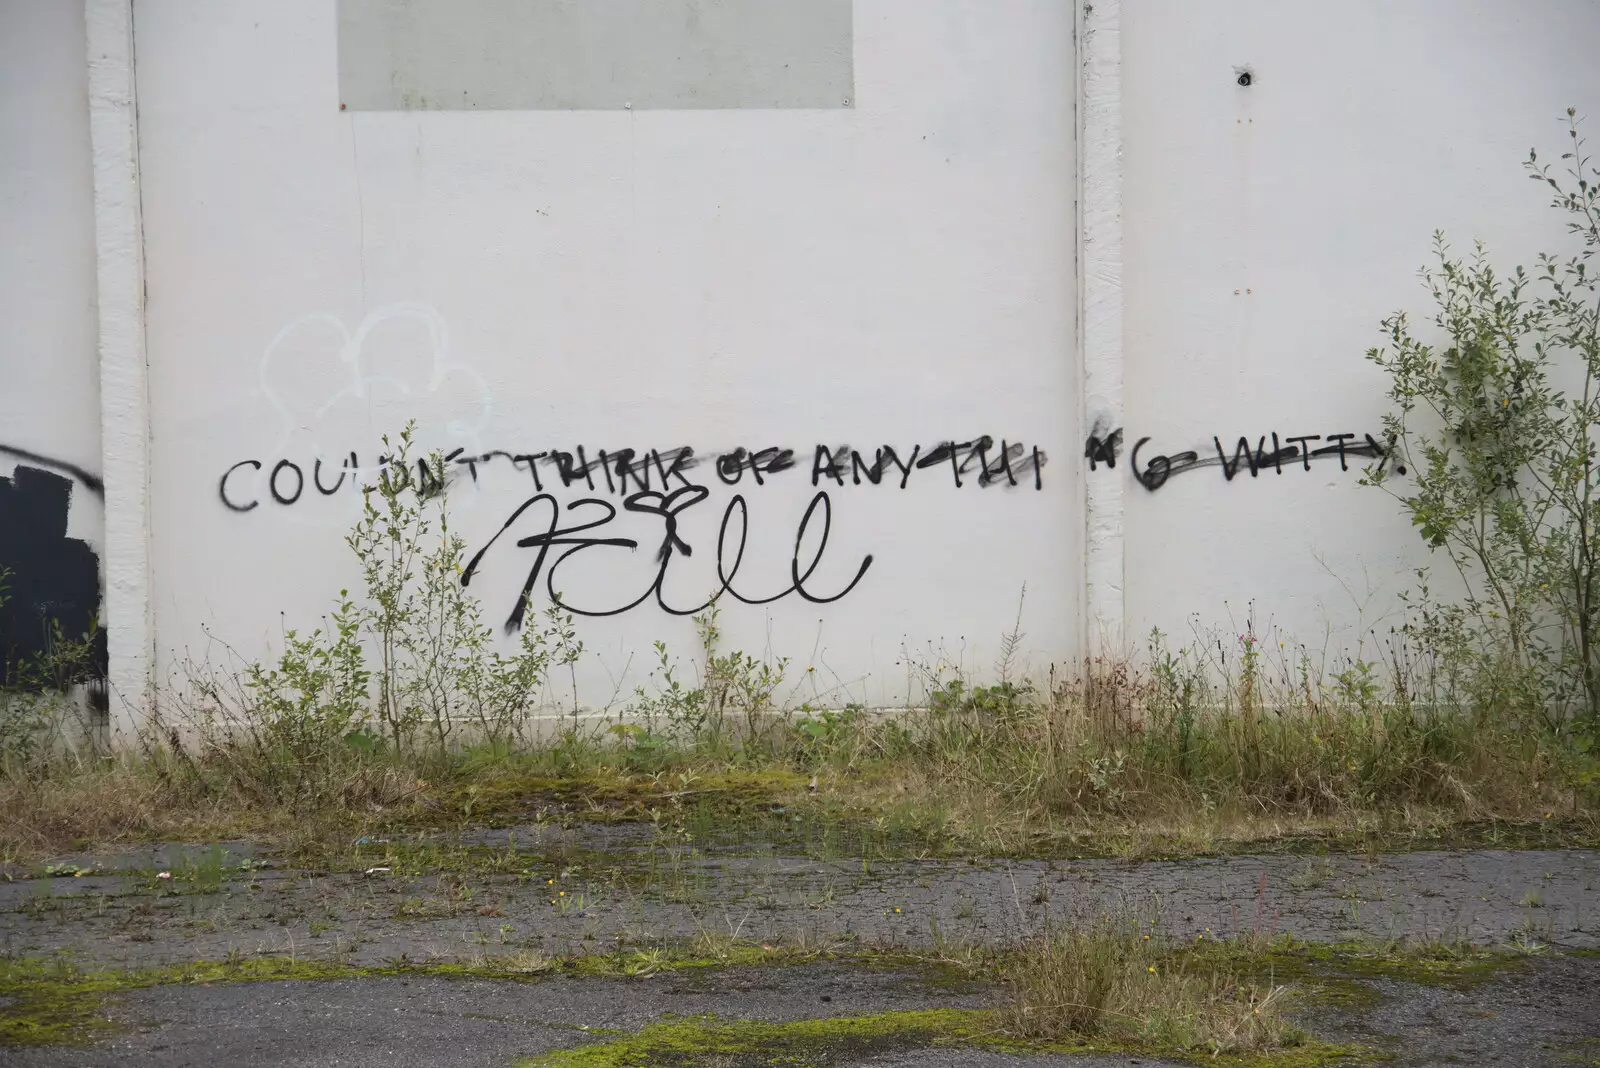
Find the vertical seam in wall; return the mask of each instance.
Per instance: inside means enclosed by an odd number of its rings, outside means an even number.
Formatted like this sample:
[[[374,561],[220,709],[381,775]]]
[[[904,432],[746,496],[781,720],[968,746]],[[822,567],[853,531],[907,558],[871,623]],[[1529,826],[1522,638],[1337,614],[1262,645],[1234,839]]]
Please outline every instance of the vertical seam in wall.
[[[1078,229],[1083,428],[1103,438],[1123,426],[1123,359],[1122,104],[1120,0],[1081,0],[1079,7],[1079,152]],[[1085,530],[1084,573],[1086,644],[1091,657],[1124,655],[1125,582],[1124,471],[1101,463],[1096,471],[1085,470]]]
[[[113,740],[127,743],[148,714],[153,696],[154,637],[151,619],[149,529],[149,432],[145,323],[144,251],[139,171],[132,0],[85,0],[89,115],[93,169],[97,325],[105,502],[105,615]]]

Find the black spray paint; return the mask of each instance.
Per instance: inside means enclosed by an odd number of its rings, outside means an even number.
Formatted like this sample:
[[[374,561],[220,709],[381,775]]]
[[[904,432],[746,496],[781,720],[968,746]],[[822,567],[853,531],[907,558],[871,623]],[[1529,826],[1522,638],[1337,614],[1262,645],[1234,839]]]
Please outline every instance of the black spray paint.
[[[578,445],[572,451],[557,449],[529,453],[495,450],[470,455],[460,448],[444,457],[444,478],[424,460],[415,461],[416,473],[395,470],[387,457],[379,456],[371,469],[381,480],[415,486],[425,495],[435,495],[461,475],[477,483],[481,468],[499,463],[527,473],[537,494],[558,486],[625,499],[634,494],[706,486],[689,475],[701,464],[692,448],[590,450]],[[945,469],[957,490],[968,485],[1042,488],[1042,469],[1049,459],[1042,449],[984,435],[967,441],[946,440],[930,447],[915,445],[908,450],[885,445],[865,453],[847,446],[816,445],[811,451],[810,483],[815,488],[828,479],[840,487],[868,485],[907,488],[916,472]],[[217,494],[228,510],[251,513],[267,499],[285,507],[298,503],[312,486],[320,496],[333,496],[347,484],[356,493],[367,483],[356,452],[336,461],[317,459],[306,465],[285,457],[269,464],[253,458],[229,466],[218,481]],[[794,449],[772,446],[759,449],[740,447],[716,455],[711,465],[716,480],[731,487],[748,481],[763,487],[774,477],[799,467]],[[248,489],[254,477],[259,490]]]
[[[1267,447],[1268,435],[1261,435],[1253,446],[1247,437],[1240,437],[1231,452],[1225,449],[1220,438],[1213,437],[1214,455],[1203,456],[1195,450],[1174,454],[1153,456],[1144,468],[1140,468],[1139,451],[1151,439],[1142,437],[1135,445],[1130,456],[1135,476],[1150,492],[1159,489],[1174,475],[1201,468],[1219,467],[1228,482],[1246,471],[1253,479],[1268,469],[1278,475],[1297,466],[1308,472],[1313,461],[1338,459],[1341,470],[1349,470],[1349,461],[1353,458],[1388,461],[1391,451],[1369,434],[1361,435],[1364,440],[1357,442],[1355,433],[1338,433],[1326,435],[1299,435],[1281,440],[1276,432],[1270,434],[1271,448]],[[1323,439],[1332,443],[1311,449],[1310,442]],[[1405,467],[1396,465],[1397,474],[1406,474]]]
[[[906,489],[914,481],[949,479],[954,488],[999,486],[1043,489],[1042,470],[1048,458],[1042,449],[987,436],[904,449],[885,444],[867,452],[842,445],[811,448],[810,483],[814,491],[796,531],[787,580],[756,591],[740,573],[749,543],[749,504],[742,492],[730,499],[723,512],[714,553],[718,584],[704,603],[675,606],[663,592],[675,557],[692,557],[695,550],[680,533],[680,516],[709,498],[712,485],[764,487],[784,475],[801,486],[806,472],[794,449],[738,447],[715,455],[703,484],[694,478],[701,459],[687,446],[665,449],[554,449],[537,452],[491,451],[469,455],[461,448],[443,457],[443,476],[427,460],[417,461],[415,473],[380,456],[375,467],[364,471],[355,452],[338,461],[242,460],[223,472],[216,491],[231,512],[250,513],[268,499],[280,506],[340,493],[347,481],[356,494],[375,477],[385,486],[411,486],[424,496],[436,496],[457,480],[479,481],[480,468],[505,463],[529,476],[535,493],[520,504],[466,566],[461,583],[469,586],[487,554],[513,526],[533,524],[534,532],[516,539],[516,547],[533,551],[525,580],[505,622],[508,633],[522,627],[531,598],[542,596],[565,611],[587,616],[614,616],[650,602],[672,615],[695,615],[725,596],[746,604],[764,605],[792,596],[814,604],[832,603],[853,591],[873,564],[873,555],[864,555],[851,579],[840,589],[819,592],[812,581],[828,547],[833,521],[833,501],[825,481],[839,488],[862,486]],[[594,604],[581,594],[561,593],[560,567],[578,552],[639,549],[632,538],[605,536],[604,528],[624,512],[660,518],[662,538],[654,550],[655,576],[646,589],[620,603]],[[552,491],[577,487],[585,496],[563,505]]]
[[[1099,464],[1103,464],[1109,468],[1115,468],[1118,452],[1122,444],[1123,430],[1118,428],[1107,433],[1102,423],[1097,420],[1092,431],[1086,440],[1084,455],[1089,461],[1091,471],[1096,470]]]
[[[1298,468],[1309,472],[1314,461],[1338,459],[1341,470],[1349,470],[1351,459],[1377,459],[1381,464],[1394,461],[1392,442],[1384,444],[1370,434],[1338,433],[1282,436],[1275,432],[1258,436],[1254,443],[1242,435],[1230,450],[1219,437],[1213,437],[1211,449],[1152,455],[1142,467],[1139,454],[1152,439],[1148,436],[1138,439],[1130,454],[1134,477],[1151,493],[1161,488],[1175,475],[1203,468],[1220,468],[1226,482],[1247,473],[1254,479],[1268,470],[1277,475]],[[1114,469],[1123,432],[1120,428],[1107,435],[1098,423],[1086,440],[1084,455],[1093,471],[1101,464]],[[1406,475],[1406,467],[1395,462],[1395,473]],[[1327,443],[1312,447],[1318,441]]]
[[[826,491],[815,493],[797,529],[788,585],[770,594],[755,594],[735,588],[734,582],[742,564],[748,540],[748,506],[743,495],[734,495],[723,513],[715,551],[719,588],[705,602],[691,606],[669,605],[662,592],[673,555],[693,556],[693,548],[679,535],[679,514],[710,496],[705,487],[689,486],[665,494],[653,491],[634,493],[622,505],[627,512],[655,515],[663,520],[663,538],[655,554],[658,565],[654,579],[642,593],[625,603],[600,607],[575,603],[558,592],[557,574],[562,564],[577,553],[598,548],[637,550],[638,542],[631,538],[601,537],[596,533],[618,516],[616,505],[602,498],[584,498],[568,504],[565,515],[570,519],[582,511],[591,518],[564,527],[562,507],[553,495],[542,492],[519,505],[487,544],[473,556],[460,579],[468,587],[486,554],[507,531],[532,509],[548,509],[545,528],[516,542],[519,548],[536,550],[533,561],[505,625],[509,633],[523,626],[527,605],[543,573],[546,596],[551,603],[578,616],[610,616],[624,613],[652,599],[668,614],[684,616],[700,614],[725,595],[749,605],[769,604],[792,594],[814,604],[835,602],[853,590],[874,562],[871,554],[864,557],[850,583],[831,594],[820,594],[806,587],[826,552],[832,524],[832,504]],[[802,569],[802,547],[814,522],[821,525],[816,547]],[[554,546],[564,547],[552,561],[549,553]],[[730,528],[734,529],[735,542],[730,545]]]
[[[68,640],[79,640],[95,632],[97,645],[87,677],[67,681],[104,681],[106,656],[103,632],[96,630],[101,598],[98,559],[85,541],[66,537],[73,486],[72,479],[37,467],[18,466],[10,478],[0,478],[0,571],[5,571],[5,603],[0,606],[0,684],[15,684],[19,666],[50,650],[56,625]],[[104,493],[100,480],[62,462],[41,461],[74,474],[94,493]],[[104,708],[104,686],[91,686],[91,693]],[[20,450],[4,448],[10,455],[24,455]]]
[[[0,444],[0,455],[8,455],[44,468],[70,474],[97,496],[104,498],[104,486],[101,478],[76,465],[12,446]]]

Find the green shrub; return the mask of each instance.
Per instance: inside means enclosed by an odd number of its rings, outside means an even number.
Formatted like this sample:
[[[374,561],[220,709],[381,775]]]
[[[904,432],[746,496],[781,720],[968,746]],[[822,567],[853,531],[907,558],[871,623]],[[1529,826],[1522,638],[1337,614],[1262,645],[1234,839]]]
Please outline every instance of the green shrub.
[[[1365,480],[1388,490],[1401,502],[1428,547],[1445,555],[1463,591],[1459,599],[1430,597],[1424,574],[1410,631],[1448,679],[1440,693],[1481,716],[1537,718],[1555,730],[1574,729],[1592,742],[1600,732],[1600,392],[1600,294],[1590,262],[1600,242],[1600,178],[1569,108],[1570,149],[1555,174],[1531,152],[1526,165],[1531,177],[1553,190],[1552,205],[1565,214],[1579,247],[1567,256],[1540,255],[1536,269],[1496,273],[1481,243],[1469,260],[1454,259],[1441,234],[1435,237],[1438,265],[1422,274],[1437,307],[1432,322],[1445,340],[1436,345],[1416,335],[1403,312],[1384,321],[1389,343],[1368,356],[1389,375],[1392,409],[1383,422],[1411,478],[1402,482],[1393,465],[1374,464]]]
[[[504,753],[522,736],[552,669],[572,664],[582,652],[570,618],[550,608],[542,628],[530,622],[521,629],[514,652],[500,653],[492,629],[482,622],[480,604],[460,583],[467,545],[450,527],[444,497],[447,481],[443,458],[436,454],[412,466],[413,427],[408,424],[397,442],[382,439],[388,456],[376,485],[364,487],[363,513],[346,540],[362,569],[363,597],[342,590],[327,625],[305,634],[290,629],[275,664],[246,663],[239,672],[192,670],[187,725],[199,730],[203,759],[188,766],[207,782],[216,768],[248,794],[280,804],[317,805],[344,794],[371,792],[373,762],[412,762],[443,757],[466,742]]]

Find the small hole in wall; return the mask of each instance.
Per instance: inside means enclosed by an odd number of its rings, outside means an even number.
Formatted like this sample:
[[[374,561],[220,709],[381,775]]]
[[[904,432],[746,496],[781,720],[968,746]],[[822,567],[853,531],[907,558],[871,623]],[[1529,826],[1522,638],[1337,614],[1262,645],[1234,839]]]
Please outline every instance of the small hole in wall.
[[[1252,71],[1247,68],[1235,68],[1235,78],[1237,86],[1249,88],[1253,83],[1254,77]]]

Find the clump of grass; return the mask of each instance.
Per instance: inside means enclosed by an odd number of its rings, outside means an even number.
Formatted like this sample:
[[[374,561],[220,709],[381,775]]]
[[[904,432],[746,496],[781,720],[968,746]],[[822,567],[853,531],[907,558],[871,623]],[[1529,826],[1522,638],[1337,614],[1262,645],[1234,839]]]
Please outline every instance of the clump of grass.
[[[503,974],[515,976],[539,976],[549,974],[561,967],[562,961],[544,954],[536,949],[524,948],[509,954],[497,956],[480,955],[468,962],[468,967],[474,971],[487,974]]]
[[[1008,993],[999,1014],[1008,1032],[1028,1039],[1111,1038],[1154,1048],[1222,1052],[1254,1052],[1298,1046],[1306,1040],[1305,1034],[1285,1018],[1289,988],[1251,978],[1228,957],[1177,953],[1132,918],[1105,918],[1097,922],[1044,931],[1000,958],[996,969]]]

